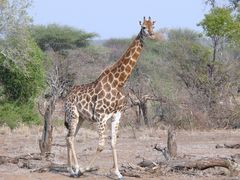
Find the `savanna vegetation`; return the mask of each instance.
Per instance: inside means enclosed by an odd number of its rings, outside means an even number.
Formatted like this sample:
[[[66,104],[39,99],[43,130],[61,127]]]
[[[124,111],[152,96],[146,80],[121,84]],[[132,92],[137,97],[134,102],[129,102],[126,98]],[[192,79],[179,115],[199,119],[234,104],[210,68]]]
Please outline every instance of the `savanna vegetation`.
[[[136,67],[126,86],[126,90],[129,94],[129,106],[126,111],[124,125],[130,124],[138,127],[142,125],[162,127],[172,125],[177,128],[235,128],[240,126],[240,71],[240,9],[238,1],[228,0],[224,6],[217,6],[216,1],[210,0],[205,2],[210,8],[209,12],[204,17],[201,22],[195,22],[203,29],[202,33],[187,29],[161,29],[156,31],[156,40],[146,40],[144,50]],[[39,99],[47,101],[52,98],[52,102],[57,102],[64,97],[69,87],[74,84],[80,84],[90,82],[97,78],[103,69],[117,60],[128,46],[132,38],[126,39],[109,39],[99,45],[95,45],[93,38],[97,36],[97,33],[87,32],[67,26],[52,24],[46,26],[40,25],[33,25],[27,10],[31,4],[29,0],[1,0],[0,9],[0,125],[6,124],[12,128],[16,127],[18,123],[37,124],[41,123],[41,118],[37,106]]]

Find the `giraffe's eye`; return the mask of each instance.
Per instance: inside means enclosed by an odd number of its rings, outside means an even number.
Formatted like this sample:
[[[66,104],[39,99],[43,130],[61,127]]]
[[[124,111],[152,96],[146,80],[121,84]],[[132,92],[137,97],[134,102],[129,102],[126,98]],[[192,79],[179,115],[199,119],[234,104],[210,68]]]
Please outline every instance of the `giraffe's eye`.
[[[144,29],[146,29],[146,26],[141,27]]]

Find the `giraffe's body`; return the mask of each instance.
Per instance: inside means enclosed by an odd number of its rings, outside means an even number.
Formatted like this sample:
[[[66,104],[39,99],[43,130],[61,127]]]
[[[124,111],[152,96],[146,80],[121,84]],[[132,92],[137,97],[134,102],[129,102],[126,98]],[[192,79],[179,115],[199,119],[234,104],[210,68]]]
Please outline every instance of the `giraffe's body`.
[[[97,157],[97,154],[103,150],[105,139],[104,135],[106,123],[108,119],[112,118],[112,142],[111,142],[113,153],[115,172],[119,179],[123,178],[118,169],[116,151],[115,147],[116,141],[116,134],[117,132],[122,109],[126,103],[125,96],[122,89],[124,84],[131,74],[133,69],[142,50],[143,44],[143,39],[146,35],[146,33],[153,35],[152,30],[152,25],[155,23],[150,20],[152,19],[146,20],[144,19],[143,25],[140,32],[120,59],[114,64],[104,70],[96,81],[84,85],[74,86],[68,95],[65,104],[65,125],[68,130],[67,140],[68,152],[68,159],[72,174],[77,174],[79,169],[74,146],[74,138],[84,120],[94,121],[97,122],[97,126],[99,137],[99,143],[96,155],[95,155],[90,163],[89,168]],[[71,161],[73,157],[74,163]]]

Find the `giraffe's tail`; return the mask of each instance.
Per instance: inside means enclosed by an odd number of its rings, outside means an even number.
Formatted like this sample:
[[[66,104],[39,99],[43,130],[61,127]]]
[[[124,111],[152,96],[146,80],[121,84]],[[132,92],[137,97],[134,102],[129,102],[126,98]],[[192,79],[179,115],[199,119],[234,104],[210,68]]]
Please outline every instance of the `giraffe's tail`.
[[[67,116],[65,111],[64,124],[67,129],[69,129],[69,125],[67,121],[67,117],[65,116]]]

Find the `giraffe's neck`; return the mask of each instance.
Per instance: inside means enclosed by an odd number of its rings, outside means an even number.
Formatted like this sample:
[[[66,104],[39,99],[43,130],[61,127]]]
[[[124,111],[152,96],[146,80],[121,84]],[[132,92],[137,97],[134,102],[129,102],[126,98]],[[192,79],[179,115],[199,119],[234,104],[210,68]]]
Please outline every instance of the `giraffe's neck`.
[[[135,66],[139,56],[141,53],[143,47],[143,43],[144,35],[143,29],[142,28],[138,35],[132,42],[129,47],[126,51],[116,63],[109,67],[100,75],[99,80],[107,81],[112,85],[117,88],[121,88],[127,80],[131,74]],[[105,83],[104,81],[103,84]]]

